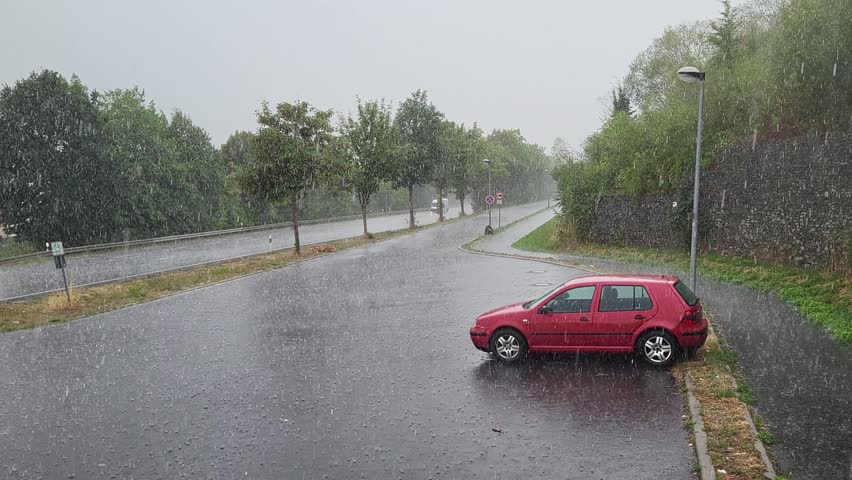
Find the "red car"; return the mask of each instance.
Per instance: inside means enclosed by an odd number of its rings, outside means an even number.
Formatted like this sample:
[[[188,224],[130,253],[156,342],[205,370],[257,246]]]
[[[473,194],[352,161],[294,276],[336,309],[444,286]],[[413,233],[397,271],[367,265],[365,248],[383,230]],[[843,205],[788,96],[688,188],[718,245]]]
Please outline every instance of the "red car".
[[[479,315],[470,331],[470,337],[475,347],[483,351],[490,352],[502,362],[517,362],[529,352],[589,351],[637,353],[647,362],[656,366],[666,366],[672,363],[679,351],[693,353],[704,344],[707,336],[707,322],[704,318],[699,300],[687,286],[676,277],[644,275],[599,275],[575,278],[559,286],[537,299],[505,306]]]

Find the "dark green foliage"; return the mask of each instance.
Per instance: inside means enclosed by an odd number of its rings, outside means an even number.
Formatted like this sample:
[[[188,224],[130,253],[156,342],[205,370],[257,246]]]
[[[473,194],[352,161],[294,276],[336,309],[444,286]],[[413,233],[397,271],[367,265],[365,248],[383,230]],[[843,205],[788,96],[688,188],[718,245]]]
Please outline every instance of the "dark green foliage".
[[[752,1],[734,7],[724,0],[719,19],[670,27],[633,61],[624,81],[624,88],[612,92],[613,111],[599,131],[588,137],[583,149],[584,163],[561,170],[572,178],[559,179],[560,195],[568,210],[564,215],[582,222],[592,213],[595,195],[617,194],[634,195],[674,195],[680,202],[675,212],[678,236],[688,232],[697,117],[697,85],[680,82],[675,74],[680,67],[693,66],[706,71],[705,107],[702,164],[708,167],[722,147],[732,144],[816,134],[828,139],[827,132],[847,132],[852,123],[852,2],[845,0],[795,0],[779,3]],[[624,95],[639,109],[632,119]],[[583,237],[579,224],[576,233]]]
[[[331,119],[333,112],[316,109],[305,102],[289,103],[283,102],[278,104],[273,112],[266,103],[258,114],[259,131],[251,140],[251,155],[248,162],[240,168],[239,184],[243,191],[271,202],[284,201],[289,205],[293,222],[296,252],[301,251],[298,230],[300,207],[305,193],[314,182],[320,181],[329,175],[329,153],[333,151]]]
[[[723,8],[719,19],[711,22],[711,26],[712,32],[709,38],[710,43],[716,48],[716,56],[720,58],[720,63],[732,63],[736,60],[735,52],[738,42],[738,29],[736,12],[732,8],[729,0],[721,0]]]
[[[367,226],[367,213],[371,198],[379,189],[382,181],[389,179],[392,173],[393,161],[397,149],[398,137],[392,121],[392,114],[389,106],[383,102],[371,101],[362,103],[359,98],[357,108],[357,117],[347,117],[342,126],[343,139],[346,143],[344,156],[346,163],[348,180],[361,208],[365,237],[368,233]]]
[[[399,136],[399,148],[394,162],[392,166],[390,178],[396,188],[406,188],[411,198],[414,185],[422,185],[429,182],[434,172],[440,147],[440,129],[443,116],[434,105],[429,102],[427,92],[422,90],[417,90],[399,106],[395,120],[395,126]],[[415,228],[413,208],[413,202],[409,201],[410,215],[409,228]]]
[[[443,199],[449,189],[463,199],[471,195],[481,202],[489,172],[481,160],[491,155],[496,159],[492,168],[495,186],[505,191],[512,204],[533,199],[547,160],[540,148],[526,143],[520,133],[495,132],[487,141],[476,126],[470,129],[443,120],[443,116],[428,100],[425,92],[417,91],[401,105],[394,120],[388,104],[373,102],[359,103],[358,117],[344,123],[340,136],[332,135],[331,111],[317,111],[305,103],[279,104],[274,111],[265,105],[258,116],[258,132],[235,131],[217,152],[206,132],[179,110],[167,117],[139,88],[111,90],[102,95],[89,91],[75,76],[69,81],[57,73],[45,70],[0,90],[0,225],[28,250],[41,249],[46,241],[63,240],[68,246],[154,237],[279,222],[289,219],[298,225],[299,218],[320,218],[428,206],[434,197],[432,185]]]
[[[115,189],[111,180],[115,174],[115,165],[104,159],[104,142],[102,120],[98,113],[98,94],[91,92],[75,77],[68,81],[56,72],[44,70],[16,83],[14,87],[5,86],[0,93],[0,225],[4,223],[7,233],[17,233],[23,240],[41,244],[48,241],[61,240],[70,246],[110,239],[114,231],[115,207],[109,200]]]
[[[614,116],[619,113],[623,113],[630,117],[634,114],[634,112],[630,102],[629,96],[623,86],[619,84],[611,93],[612,97],[612,108],[611,115]]]

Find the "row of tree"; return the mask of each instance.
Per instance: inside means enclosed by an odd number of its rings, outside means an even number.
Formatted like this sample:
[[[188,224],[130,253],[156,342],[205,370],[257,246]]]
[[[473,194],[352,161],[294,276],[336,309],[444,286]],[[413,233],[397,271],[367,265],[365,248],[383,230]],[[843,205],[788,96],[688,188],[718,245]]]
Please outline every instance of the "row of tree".
[[[298,231],[299,215],[305,194],[317,185],[330,189],[341,189],[354,195],[362,213],[364,235],[368,236],[367,215],[370,204],[384,181],[408,193],[409,228],[415,228],[414,188],[426,185],[433,186],[437,195],[439,222],[444,220],[443,196],[450,192],[459,200],[462,216],[466,200],[472,197],[477,207],[486,194],[488,173],[497,177],[509,196],[521,202],[541,197],[544,193],[541,187],[547,180],[550,160],[541,147],[527,143],[517,130],[497,131],[486,137],[476,125],[469,127],[449,121],[429,100],[425,91],[418,90],[402,102],[394,114],[390,105],[380,100],[358,101],[355,114],[345,117],[336,131],[332,125],[333,111],[318,110],[306,103],[280,103],[273,109],[265,103],[258,114],[259,131],[248,135],[248,160],[234,172],[241,191],[253,196],[289,205],[295,234],[296,250],[300,249]]]
[[[599,131],[588,137],[580,154],[569,152],[560,156],[568,162],[557,175],[566,220],[581,224],[589,216],[595,195],[614,193],[632,195],[670,193],[684,187],[694,157],[697,110],[696,86],[678,81],[675,71],[684,66],[695,66],[706,72],[704,143],[704,163],[709,165],[723,146],[735,143],[748,143],[811,135],[829,138],[832,132],[848,132],[852,126],[852,5],[845,0],[751,0],[735,8],[723,0],[719,19],[670,27],[633,61],[622,83],[613,90],[611,114]]]
[[[434,191],[440,201],[451,193],[461,201],[462,210],[467,199],[476,208],[482,207],[490,167],[495,185],[516,203],[541,198],[551,160],[540,147],[527,143],[518,130],[496,130],[487,136],[476,125],[468,126],[448,121],[421,90],[414,93],[396,108],[382,100],[360,101],[354,113],[337,119],[332,111],[318,109],[305,102],[263,104],[257,114],[258,128],[255,132],[235,132],[218,150],[207,133],[179,110],[167,117],[138,88],[91,92],[76,76],[68,80],[57,73],[45,69],[0,90],[0,225],[24,241],[40,244],[57,238],[74,245],[160,236],[292,220],[298,242],[298,223],[305,215],[312,218],[362,213],[366,236],[368,212],[407,206],[410,213],[409,226],[414,228],[414,208],[428,204]]]

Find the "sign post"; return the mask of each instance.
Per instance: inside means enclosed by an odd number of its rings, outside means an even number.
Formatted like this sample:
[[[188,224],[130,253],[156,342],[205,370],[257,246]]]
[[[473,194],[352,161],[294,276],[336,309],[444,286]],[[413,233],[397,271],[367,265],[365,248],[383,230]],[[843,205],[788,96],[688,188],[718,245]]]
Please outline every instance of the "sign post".
[[[503,199],[504,197],[503,192],[497,192],[496,195],[496,203],[498,207],[498,228],[502,227],[501,226],[501,207],[503,203]]]
[[[66,262],[64,254],[64,248],[61,240],[56,242],[51,242],[50,247],[54,260],[56,269],[61,269],[67,300],[69,305],[71,304],[70,293],[67,280],[66,271],[65,273]]]
[[[492,206],[495,202],[495,198],[494,195],[489,194],[485,196],[485,202],[488,207],[489,213],[489,221],[488,225],[485,230],[485,234],[493,234],[492,221]]]

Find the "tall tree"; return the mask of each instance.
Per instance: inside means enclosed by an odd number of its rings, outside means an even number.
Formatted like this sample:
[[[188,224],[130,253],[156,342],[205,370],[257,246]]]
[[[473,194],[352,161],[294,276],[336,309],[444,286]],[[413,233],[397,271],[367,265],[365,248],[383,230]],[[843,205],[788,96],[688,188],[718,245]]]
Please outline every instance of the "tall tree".
[[[852,2],[844,0],[792,0],[784,3],[779,15],[777,31],[773,41],[772,64],[773,77],[778,84],[778,98],[781,122],[802,130],[814,132],[847,131],[852,127],[852,60],[848,52],[852,52]]]
[[[100,98],[100,109],[104,124],[103,130],[106,138],[105,154],[117,170],[116,180],[118,187],[111,201],[116,205],[118,214],[115,220],[116,232],[123,239],[156,237],[182,232],[173,230],[175,226],[169,219],[169,212],[183,207],[179,197],[183,185],[175,185],[174,147],[168,135],[169,122],[166,116],[151,102],[146,102],[144,92],[137,88],[110,90]]]
[[[638,55],[631,64],[623,85],[631,97],[632,104],[642,113],[663,108],[672,96],[682,96],[686,88],[684,83],[679,81],[673,72],[686,65],[702,68],[706,63],[710,53],[707,47],[707,38],[710,30],[706,21],[692,24],[667,27],[661,36],[655,39],[652,45]]]
[[[241,170],[240,183],[245,191],[272,200],[283,200],[289,203],[291,210],[296,252],[300,254],[299,225],[300,204],[307,188],[322,177],[324,168],[328,163],[329,146],[332,140],[331,111],[318,110],[305,102],[279,103],[273,112],[265,102],[258,114],[259,132],[251,139],[252,156]]]
[[[735,50],[739,42],[737,37],[738,21],[736,13],[732,8],[729,0],[721,0],[723,8],[719,19],[710,22],[711,32],[708,38],[709,42],[717,48],[716,57],[721,65],[732,65],[735,61]]]
[[[415,185],[422,185],[428,183],[432,175],[439,150],[439,136],[442,114],[428,101],[427,92],[422,90],[417,90],[400,105],[395,120],[395,125],[399,133],[400,143],[400,148],[393,165],[391,178],[395,188],[407,188],[409,199],[409,228],[415,229],[413,189]]]
[[[445,120],[441,122],[439,133],[439,140],[438,151],[432,173],[431,182],[437,191],[437,195],[439,222],[444,222],[444,209],[445,207],[443,199],[444,195],[449,188],[452,180],[453,167],[458,163],[462,153],[462,149],[463,131],[452,121]]]
[[[381,101],[370,101],[362,103],[358,98],[357,115],[354,119],[351,115],[344,122],[342,128],[343,136],[347,143],[350,181],[361,209],[363,224],[364,236],[368,237],[367,216],[371,196],[379,190],[381,182],[390,176],[393,157],[396,146],[396,138],[390,106]]]
[[[228,137],[226,143],[221,146],[219,150],[221,161],[226,166],[229,173],[237,171],[239,167],[247,163],[251,152],[251,140],[253,133],[246,131],[236,131]]]
[[[246,223],[255,224],[262,220],[267,207],[265,202],[259,201],[241,190],[237,179],[240,168],[247,163],[251,154],[250,144],[253,133],[246,131],[236,131],[230,135],[226,142],[218,150],[219,162],[225,167],[225,190],[223,204],[223,213],[234,226],[241,226]]]
[[[180,185],[180,208],[170,211],[174,231],[187,230],[195,232],[213,229],[222,226],[219,217],[224,190],[225,166],[219,159],[206,131],[195,125],[187,115],[177,110],[172,116],[168,130],[169,138],[173,142],[175,157],[175,168],[171,182]]]
[[[621,112],[625,113],[628,117],[632,117],[633,113],[634,113],[628,96],[626,91],[620,83],[616,88],[613,89],[611,93],[612,97],[612,108],[611,115],[615,115]]]
[[[482,164],[481,160],[484,158],[484,139],[481,131],[475,123],[470,129],[466,128],[462,125],[458,126],[458,132],[456,140],[461,142],[457,155],[452,163],[450,178],[450,188],[459,200],[461,211],[460,216],[465,216],[465,201],[469,194],[473,191],[474,183]]]
[[[75,76],[68,81],[55,71],[43,70],[17,82],[14,87],[4,86],[0,92],[0,224],[4,224],[8,232],[18,234],[21,239],[36,243],[58,240],[74,245],[109,239],[113,233],[114,207],[109,201],[114,191],[112,164],[103,160],[101,119],[97,110],[97,94],[89,91]]]

